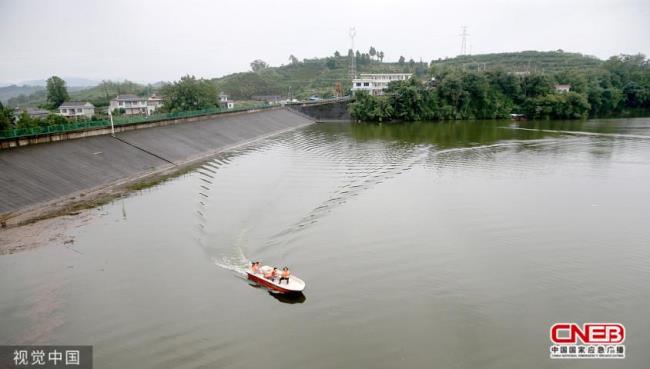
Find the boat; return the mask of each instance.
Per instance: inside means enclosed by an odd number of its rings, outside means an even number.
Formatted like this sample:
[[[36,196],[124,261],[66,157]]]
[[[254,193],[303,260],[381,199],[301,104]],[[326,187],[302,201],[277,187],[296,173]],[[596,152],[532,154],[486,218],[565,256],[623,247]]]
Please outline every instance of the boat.
[[[271,271],[273,267],[265,265],[260,268],[258,273],[254,273],[250,270],[247,271],[248,280],[250,280],[270,290],[271,292],[284,294],[299,293],[303,291],[305,287],[305,282],[292,274],[289,277],[289,282],[283,281],[281,285],[279,282],[279,275],[274,281],[263,277],[264,273]]]

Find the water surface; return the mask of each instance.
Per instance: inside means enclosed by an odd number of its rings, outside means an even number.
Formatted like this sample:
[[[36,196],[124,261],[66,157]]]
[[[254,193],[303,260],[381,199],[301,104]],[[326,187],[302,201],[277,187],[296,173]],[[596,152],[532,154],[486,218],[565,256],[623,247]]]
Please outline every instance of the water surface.
[[[650,324],[646,316],[650,308],[650,120],[644,118],[577,122],[465,122],[388,125],[317,124],[268,139],[215,158],[196,171],[95,210],[95,220],[74,230],[74,245],[57,244],[0,258],[0,344],[94,344],[96,368],[251,368],[263,364],[267,368],[523,368],[642,368],[650,361]],[[553,322],[621,322],[627,327],[627,359],[615,361],[550,360],[548,331]],[[308,283],[304,296],[293,299],[280,298],[250,285],[237,275],[248,258],[290,268]]]

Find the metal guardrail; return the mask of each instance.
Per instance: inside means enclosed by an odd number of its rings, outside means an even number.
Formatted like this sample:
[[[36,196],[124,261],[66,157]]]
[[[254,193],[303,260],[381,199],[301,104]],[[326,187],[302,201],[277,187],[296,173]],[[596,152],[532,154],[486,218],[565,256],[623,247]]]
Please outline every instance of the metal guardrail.
[[[89,129],[93,129],[106,128],[110,127],[110,120],[86,120],[88,121],[73,122],[65,124],[17,129],[12,129],[0,131],[0,140],[51,134],[63,133]],[[271,108],[276,106],[263,105],[263,106],[223,110],[216,108],[161,114],[157,114],[146,116],[114,117],[113,121],[115,126],[161,121],[183,118],[188,118],[227,113]]]

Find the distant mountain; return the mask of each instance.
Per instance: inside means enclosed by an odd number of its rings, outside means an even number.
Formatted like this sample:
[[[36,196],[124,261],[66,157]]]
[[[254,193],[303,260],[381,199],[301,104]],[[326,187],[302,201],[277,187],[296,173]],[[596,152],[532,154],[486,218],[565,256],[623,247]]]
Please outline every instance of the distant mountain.
[[[102,81],[93,80],[84,78],[76,77],[61,77],[66,83],[67,87],[91,87],[99,85]],[[46,78],[41,80],[33,80],[25,81],[18,83],[18,85],[27,86],[42,86],[42,87],[46,86]]]
[[[43,86],[28,86],[8,85],[10,86],[0,87],[0,101],[5,105],[9,99],[15,97],[22,95],[28,96],[45,89]]]
[[[78,101],[89,101],[97,107],[107,106],[112,98],[120,94],[135,94],[141,96],[147,96],[158,91],[155,87],[148,85],[144,85],[124,80],[120,82],[104,81],[97,86],[89,87],[80,87],[70,86],[67,88],[71,100]],[[8,99],[6,103],[9,106],[38,106],[46,103],[47,94],[44,87],[32,87],[36,89],[33,93],[27,94],[23,93]]]

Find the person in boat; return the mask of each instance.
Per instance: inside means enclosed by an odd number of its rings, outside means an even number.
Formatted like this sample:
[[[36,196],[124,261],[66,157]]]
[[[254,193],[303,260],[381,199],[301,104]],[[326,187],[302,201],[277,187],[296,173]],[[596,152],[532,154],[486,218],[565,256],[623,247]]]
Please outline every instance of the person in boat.
[[[254,262],[252,262],[251,269],[251,271],[255,274],[259,274],[260,262],[258,261]]]
[[[281,284],[283,280],[286,280],[287,284],[289,284],[289,280],[290,272],[288,268],[288,267],[285,266],[282,271],[281,274],[281,276],[279,280],[279,284]]]
[[[277,268],[274,267],[272,270],[267,270],[264,274],[264,278],[274,281],[276,276],[277,276]]]

